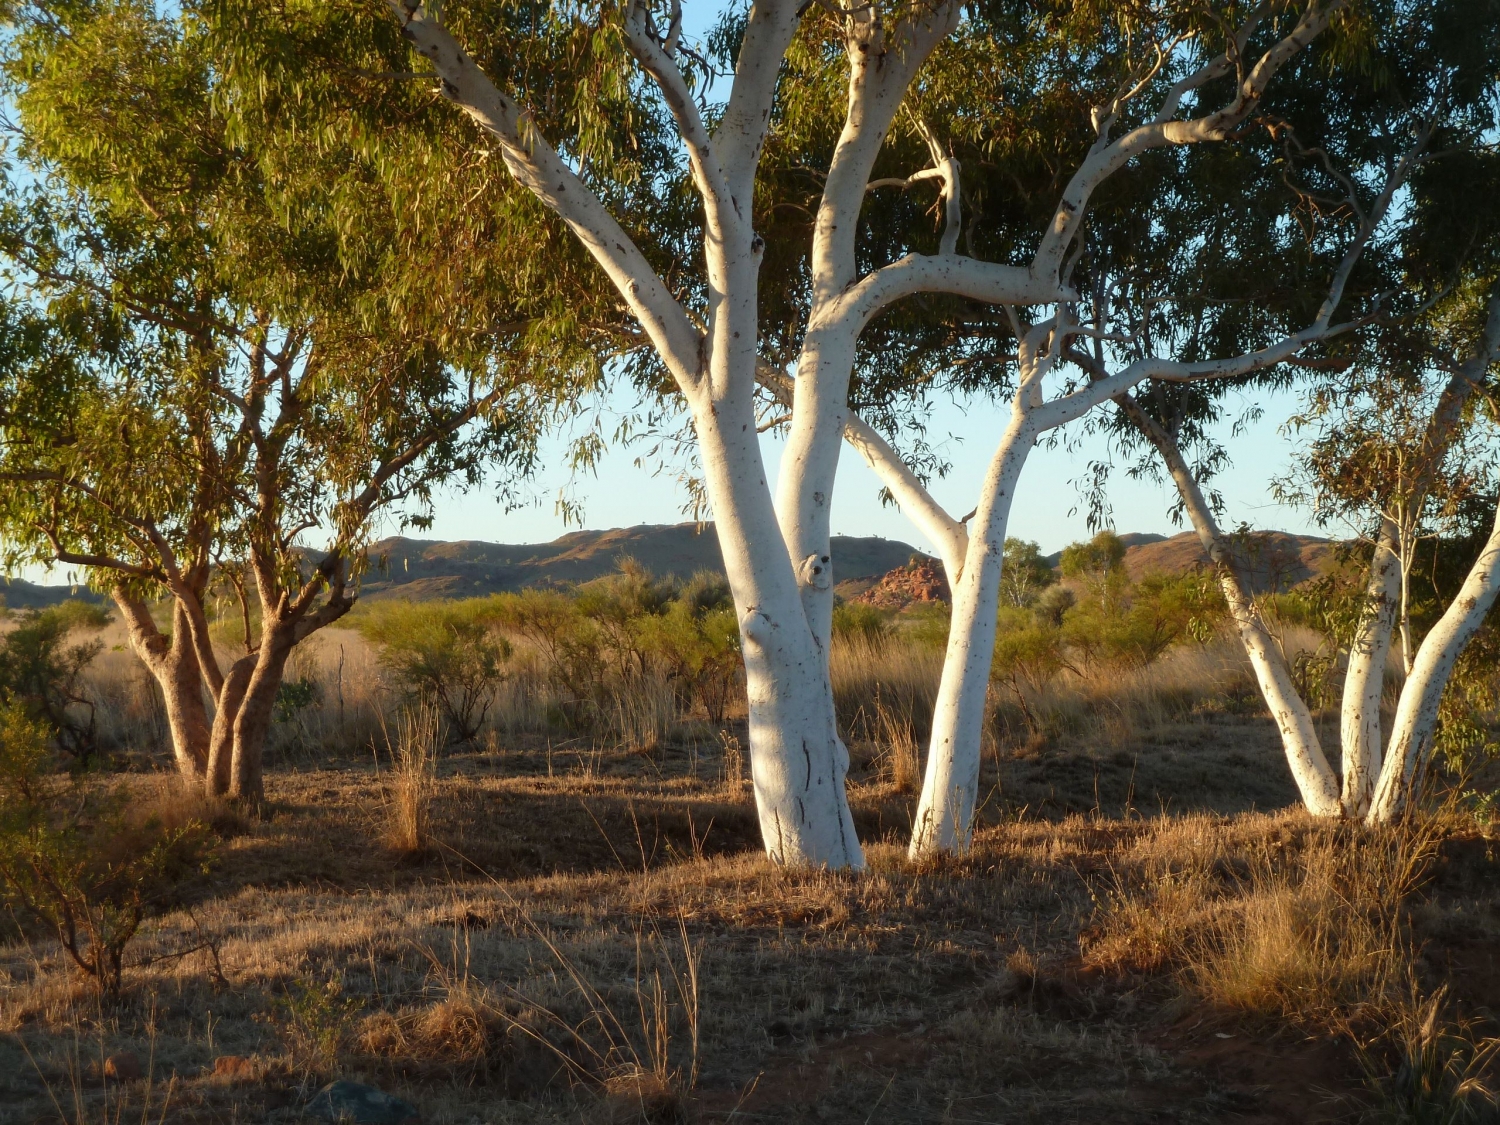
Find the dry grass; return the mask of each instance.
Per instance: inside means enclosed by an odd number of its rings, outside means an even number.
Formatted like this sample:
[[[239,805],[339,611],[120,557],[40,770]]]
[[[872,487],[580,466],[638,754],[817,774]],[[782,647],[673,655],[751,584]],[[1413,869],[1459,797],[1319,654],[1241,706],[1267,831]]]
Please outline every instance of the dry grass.
[[[1289,831],[1246,840],[1243,823],[1205,816],[1162,822],[1121,857],[1126,862],[1085,946],[1088,963],[1117,970],[1172,974],[1187,994],[1216,1008],[1326,1028],[1345,1023],[1383,1023],[1399,1011],[1416,953],[1405,923],[1405,907],[1433,864],[1439,835],[1430,824],[1410,824],[1391,829],[1369,830],[1308,822]]]
[[[1063,677],[1027,703],[1045,718],[1043,739],[1022,735],[1004,698],[993,700],[979,831],[970,856],[917,870],[903,852],[942,653],[917,644],[855,642],[834,647],[837,702],[854,758],[850,798],[871,865],[863,877],[778,871],[760,856],[739,713],[721,730],[647,699],[644,718],[610,720],[608,731],[573,732],[522,650],[476,748],[441,750],[431,734],[408,739],[369,651],[355,635],[330,630],[294,671],[317,685],[313,704],[278,728],[264,811],[241,821],[150,773],[127,779],[163,818],[211,819],[225,836],[219,866],[194,901],[146,925],[120,1006],[105,1010],[40,935],[0,926],[0,1123],[62,1119],[44,1087],[68,1091],[79,1042],[153,1059],[153,1079],[107,1090],[79,1085],[85,1121],[128,1096],[127,1120],[172,1089],[165,1121],[290,1120],[314,1085],[335,1076],[371,1082],[418,1104],[428,1125],[653,1121],[1138,1122],[1461,1120],[1397,1115],[1413,1064],[1426,1067],[1420,1089],[1457,1091],[1478,1106],[1493,1063],[1483,1009],[1500,1011],[1500,974],[1493,970],[1500,904],[1495,830],[1453,817],[1423,832],[1363,833],[1276,811],[1293,798],[1272,725],[1244,697],[1243,665],[1224,644],[1179,649],[1150,670],[1106,681]],[[382,718],[415,766],[375,769]],[[1451,980],[1450,1003],[1426,1030],[1412,1012]],[[140,736],[139,762],[164,763],[163,743]],[[247,1061],[215,1076],[224,1055]]]
[[[396,721],[395,739],[386,741],[390,764],[390,796],[388,802],[387,845],[400,852],[415,853],[424,850],[430,843],[431,807],[435,791],[438,754],[446,740],[445,724],[436,706],[426,703],[401,712]]]

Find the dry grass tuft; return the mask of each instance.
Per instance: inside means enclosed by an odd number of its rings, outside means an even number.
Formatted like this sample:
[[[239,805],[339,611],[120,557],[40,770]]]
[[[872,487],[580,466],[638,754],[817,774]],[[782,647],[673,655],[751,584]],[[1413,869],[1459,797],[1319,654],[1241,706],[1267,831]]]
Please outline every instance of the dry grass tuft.
[[[430,842],[431,807],[436,787],[437,757],[446,737],[442,718],[436,706],[425,702],[414,708],[403,711],[397,718],[395,742],[387,742],[392,768],[391,795],[388,806],[387,844],[397,852],[416,853],[425,850]]]
[[[1390,1027],[1372,1044],[1361,1045],[1360,1058],[1372,1096],[1367,1118],[1376,1122],[1446,1125],[1473,1125],[1500,1120],[1500,1098],[1486,1080],[1500,1056],[1500,1038],[1481,1036],[1474,1020],[1454,1019],[1447,1010],[1447,986],[1424,998],[1414,986]]]
[[[1186,991],[1218,1008],[1328,1027],[1353,1020],[1384,1019],[1400,1009],[1400,992],[1415,954],[1405,930],[1405,901],[1424,878],[1436,855],[1436,837],[1431,826],[1416,824],[1371,831],[1304,821],[1295,830],[1254,841],[1235,839],[1235,824],[1207,816],[1162,822],[1136,845],[1086,944],[1086,958],[1095,965],[1145,972],[1173,971]]]

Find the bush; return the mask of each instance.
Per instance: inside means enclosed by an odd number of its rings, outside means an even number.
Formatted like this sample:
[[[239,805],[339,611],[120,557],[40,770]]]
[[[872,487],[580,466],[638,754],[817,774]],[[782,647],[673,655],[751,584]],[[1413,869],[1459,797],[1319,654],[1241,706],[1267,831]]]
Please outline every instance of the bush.
[[[1050,683],[1068,664],[1064,648],[1062,631],[1046,613],[1004,606],[999,613],[994,657],[991,668],[991,679],[1010,687],[1033,737],[1041,733],[1041,727],[1027,702],[1026,691],[1038,692]]]
[[[74,963],[109,997],[118,994],[124,965],[124,951],[147,914],[174,902],[185,879],[206,869],[212,850],[208,829],[197,821],[167,829],[155,815],[142,821],[133,820],[125,793],[52,773],[48,731],[15,702],[0,713],[0,890],[9,905],[51,930]]]
[[[844,640],[862,639],[873,642],[884,640],[892,631],[887,615],[876,607],[868,604],[839,601],[834,606],[832,618],[832,632],[834,637]]]
[[[480,604],[471,601],[410,603],[392,601],[361,617],[357,625],[366,639],[381,647],[381,663],[392,672],[411,696],[432,701],[444,714],[457,738],[472,743],[483,725],[496,690],[503,678],[502,665],[511,657],[510,645],[490,628]]]
[[[45,610],[28,612],[0,642],[0,704],[19,703],[30,718],[45,727],[62,751],[80,762],[90,758],[98,751],[95,705],[82,691],[83,674],[104,647],[100,640],[67,645],[68,638],[78,629],[100,629],[110,620],[102,609],[81,601],[69,601]]]
[[[685,711],[700,702],[710,723],[721,724],[737,684],[742,663],[738,624],[726,584],[714,575],[700,574],[684,587],[662,613],[641,620],[644,647],[654,655],[673,684]]]
[[[1091,592],[1062,615],[1063,640],[1077,653],[1082,664],[1095,667],[1144,668],[1157,660],[1173,645],[1187,639],[1203,641],[1209,638],[1227,611],[1220,588],[1209,574],[1149,575],[1133,587],[1121,576],[1110,580],[1103,592]]]

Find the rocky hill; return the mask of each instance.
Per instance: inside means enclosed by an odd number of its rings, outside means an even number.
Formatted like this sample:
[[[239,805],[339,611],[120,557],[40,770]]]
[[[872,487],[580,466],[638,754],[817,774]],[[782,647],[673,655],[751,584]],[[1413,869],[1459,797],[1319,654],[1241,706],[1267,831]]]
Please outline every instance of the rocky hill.
[[[723,563],[712,524],[685,523],[569,533],[549,543],[513,545],[468,541],[446,542],[395,537],[373,544],[362,593],[370,599],[396,597],[417,600],[470,597],[529,588],[563,588],[613,573],[622,557],[634,557],[656,575],[686,578],[703,569],[723,574]],[[841,594],[857,593],[917,553],[909,544],[877,537],[834,536],[832,543],[833,567]]]
[[[1334,561],[1335,542],[1327,539],[1274,531],[1254,532],[1236,543],[1236,548],[1248,572],[1256,593],[1287,589],[1324,572]],[[1137,535],[1120,537],[1127,542],[1125,564],[1131,577],[1137,580],[1148,572],[1179,574],[1207,567],[1210,562],[1195,533],[1189,532],[1170,537]]]

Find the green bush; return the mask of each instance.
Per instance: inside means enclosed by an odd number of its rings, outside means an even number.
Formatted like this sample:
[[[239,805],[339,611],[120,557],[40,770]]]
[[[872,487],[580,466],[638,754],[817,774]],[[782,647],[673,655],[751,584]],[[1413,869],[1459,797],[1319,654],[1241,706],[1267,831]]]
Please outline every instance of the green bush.
[[[1173,645],[1187,639],[1207,640],[1227,611],[1219,585],[1208,574],[1148,575],[1138,584],[1131,585],[1120,570],[1103,582],[1094,584],[1081,600],[1062,614],[1062,638],[1081,664],[1088,667],[1143,668],[1155,662]]]
[[[863,603],[852,603],[839,600],[834,606],[832,618],[832,631],[835,638],[846,640],[862,640],[870,642],[878,642],[888,637],[892,631],[888,616],[876,607]]]
[[[0,640],[0,705],[18,703],[32,720],[44,725],[61,750],[80,762],[91,758],[98,750],[95,705],[83,692],[82,678],[87,668],[104,648],[98,639],[69,645],[68,639],[77,629],[101,629],[110,619],[100,608],[79,600],[71,600],[54,607],[24,614],[15,628]]]
[[[510,644],[490,626],[483,601],[437,602],[387,602],[361,616],[357,625],[364,637],[381,648],[381,662],[413,697],[429,700],[441,709],[456,737],[471,743],[482,727],[503,675],[502,666],[511,656]]]
[[[991,679],[1010,687],[1032,734],[1040,734],[1040,726],[1027,701],[1026,690],[1039,691],[1051,682],[1068,665],[1062,630],[1048,614],[1013,606],[1004,606],[999,612],[994,657],[991,668]]]
[[[679,591],[663,612],[639,620],[642,642],[671,680],[684,710],[701,703],[710,722],[722,724],[742,667],[738,624],[726,583],[715,575],[699,574]]]
[[[0,712],[0,891],[8,906],[51,930],[74,963],[109,997],[118,994],[124,966],[124,951],[147,914],[175,903],[185,879],[205,871],[211,855],[211,836],[200,822],[167,829],[156,816],[140,819],[122,791],[50,771],[49,731],[15,702]]]

